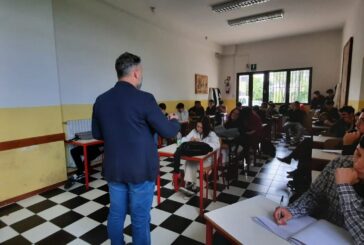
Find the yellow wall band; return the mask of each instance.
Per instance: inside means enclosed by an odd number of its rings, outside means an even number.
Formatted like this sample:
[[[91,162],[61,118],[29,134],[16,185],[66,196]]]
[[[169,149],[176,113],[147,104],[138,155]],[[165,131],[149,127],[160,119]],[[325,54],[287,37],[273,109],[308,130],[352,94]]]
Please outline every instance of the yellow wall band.
[[[0,142],[13,140],[34,137],[52,134],[63,133],[62,125],[61,112],[60,106],[47,106],[45,107],[14,108],[0,108]]]
[[[1,188],[0,197],[0,202],[29,192],[49,186],[62,181],[66,180],[66,165],[64,143],[62,142],[51,142],[53,143],[44,144],[4,151],[0,151],[0,164],[1,168],[0,175],[0,184]]]

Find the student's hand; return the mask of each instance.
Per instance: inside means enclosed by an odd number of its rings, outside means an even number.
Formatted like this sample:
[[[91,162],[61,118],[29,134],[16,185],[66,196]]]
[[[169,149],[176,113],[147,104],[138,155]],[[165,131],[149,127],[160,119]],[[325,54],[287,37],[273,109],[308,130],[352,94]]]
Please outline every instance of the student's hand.
[[[345,133],[345,135],[343,137],[343,145],[351,145],[355,143],[356,142],[358,142],[361,136],[360,132],[356,131],[357,132]]]
[[[175,119],[178,120],[178,116],[174,113],[170,113],[168,116],[169,120]]]
[[[196,142],[201,140],[198,138],[192,137],[190,141],[193,141]]]
[[[277,207],[274,212],[273,215],[273,217],[276,223],[280,225],[286,225],[287,221],[291,219],[292,219],[292,215],[290,211],[286,208],[282,207]]]
[[[335,180],[336,184],[348,184],[353,185],[359,182],[359,179],[357,171],[356,171],[352,168],[337,168],[335,174]]]

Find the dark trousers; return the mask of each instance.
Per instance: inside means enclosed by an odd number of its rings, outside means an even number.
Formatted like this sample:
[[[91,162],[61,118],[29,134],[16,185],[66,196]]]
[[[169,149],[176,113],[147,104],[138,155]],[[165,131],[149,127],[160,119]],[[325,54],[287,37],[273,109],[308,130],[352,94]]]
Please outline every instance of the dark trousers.
[[[82,146],[78,146],[70,150],[70,152],[72,157],[77,167],[77,172],[76,172],[78,175],[83,174],[84,170],[84,164],[82,159],[83,153],[83,148]],[[88,163],[98,157],[102,152],[99,148],[100,146],[98,145],[94,145],[96,146],[88,146],[87,149],[87,153]]]

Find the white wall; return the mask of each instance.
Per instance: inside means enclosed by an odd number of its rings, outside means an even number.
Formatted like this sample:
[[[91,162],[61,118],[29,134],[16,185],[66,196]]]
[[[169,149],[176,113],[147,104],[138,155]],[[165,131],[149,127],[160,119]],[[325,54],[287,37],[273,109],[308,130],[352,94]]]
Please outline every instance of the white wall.
[[[218,83],[218,71],[219,61],[215,56],[215,52],[220,52],[221,48],[208,42],[200,43],[187,39],[173,32],[166,31],[100,1],[54,0],[54,15],[56,39],[57,58],[61,88],[62,104],[92,104],[97,96],[114,85],[117,79],[114,69],[114,63],[117,56],[126,51],[137,54],[141,56],[144,69],[144,75],[143,90],[153,93],[157,100],[180,100],[207,99],[207,95],[199,96],[194,95],[194,73],[209,75],[209,87],[216,87]]]
[[[41,106],[50,105],[60,105],[57,73],[55,45],[53,23],[52,6],[52,2],[48,0],[36,0],[32,1],[26,0],[2,0],[0,3],[0,36],[0,108]]]
[[[340,65],[341,40],[342,34],[341,30],[334,30],[330,31],[276,39],[224,47],[221,57],[220,82],[220,87],[223,87],[223,82],[226,76],[231,76],[233,81],[230,95],[224,97],[229,98],[235,98],[236,90],[236,73],[247,72],[246,64],[257,64],[257,71],[307,67],[312,67],[313,71],[312,92],[319,89],[324,95],[327,88],[334,88],[339,79]]]
[[[342,49],[351,36],[353,39],[353,48],[352,55],[351,72],[350,81],[349,96],[349,100],[364,100],[364,59],[364,30],[363,26],[364,20],[364,1],[359,0],[354,8],[345,25],[343,30]]]

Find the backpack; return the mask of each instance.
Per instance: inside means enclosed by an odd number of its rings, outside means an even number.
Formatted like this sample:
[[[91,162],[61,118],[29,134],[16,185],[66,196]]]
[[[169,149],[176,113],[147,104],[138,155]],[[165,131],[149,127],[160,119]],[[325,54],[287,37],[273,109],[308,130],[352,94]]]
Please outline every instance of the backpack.
[[[174,172],[178,174],[179,170],[181,156],[194,156],[205,155],[210,152],[214,150],[213,149],[212,147],[206,143],[202,142],[197,142],[191,141],[189,142],[185,142],[180,145],[176,150],[174,154],[174,165],[173,163],[174,168]]]

